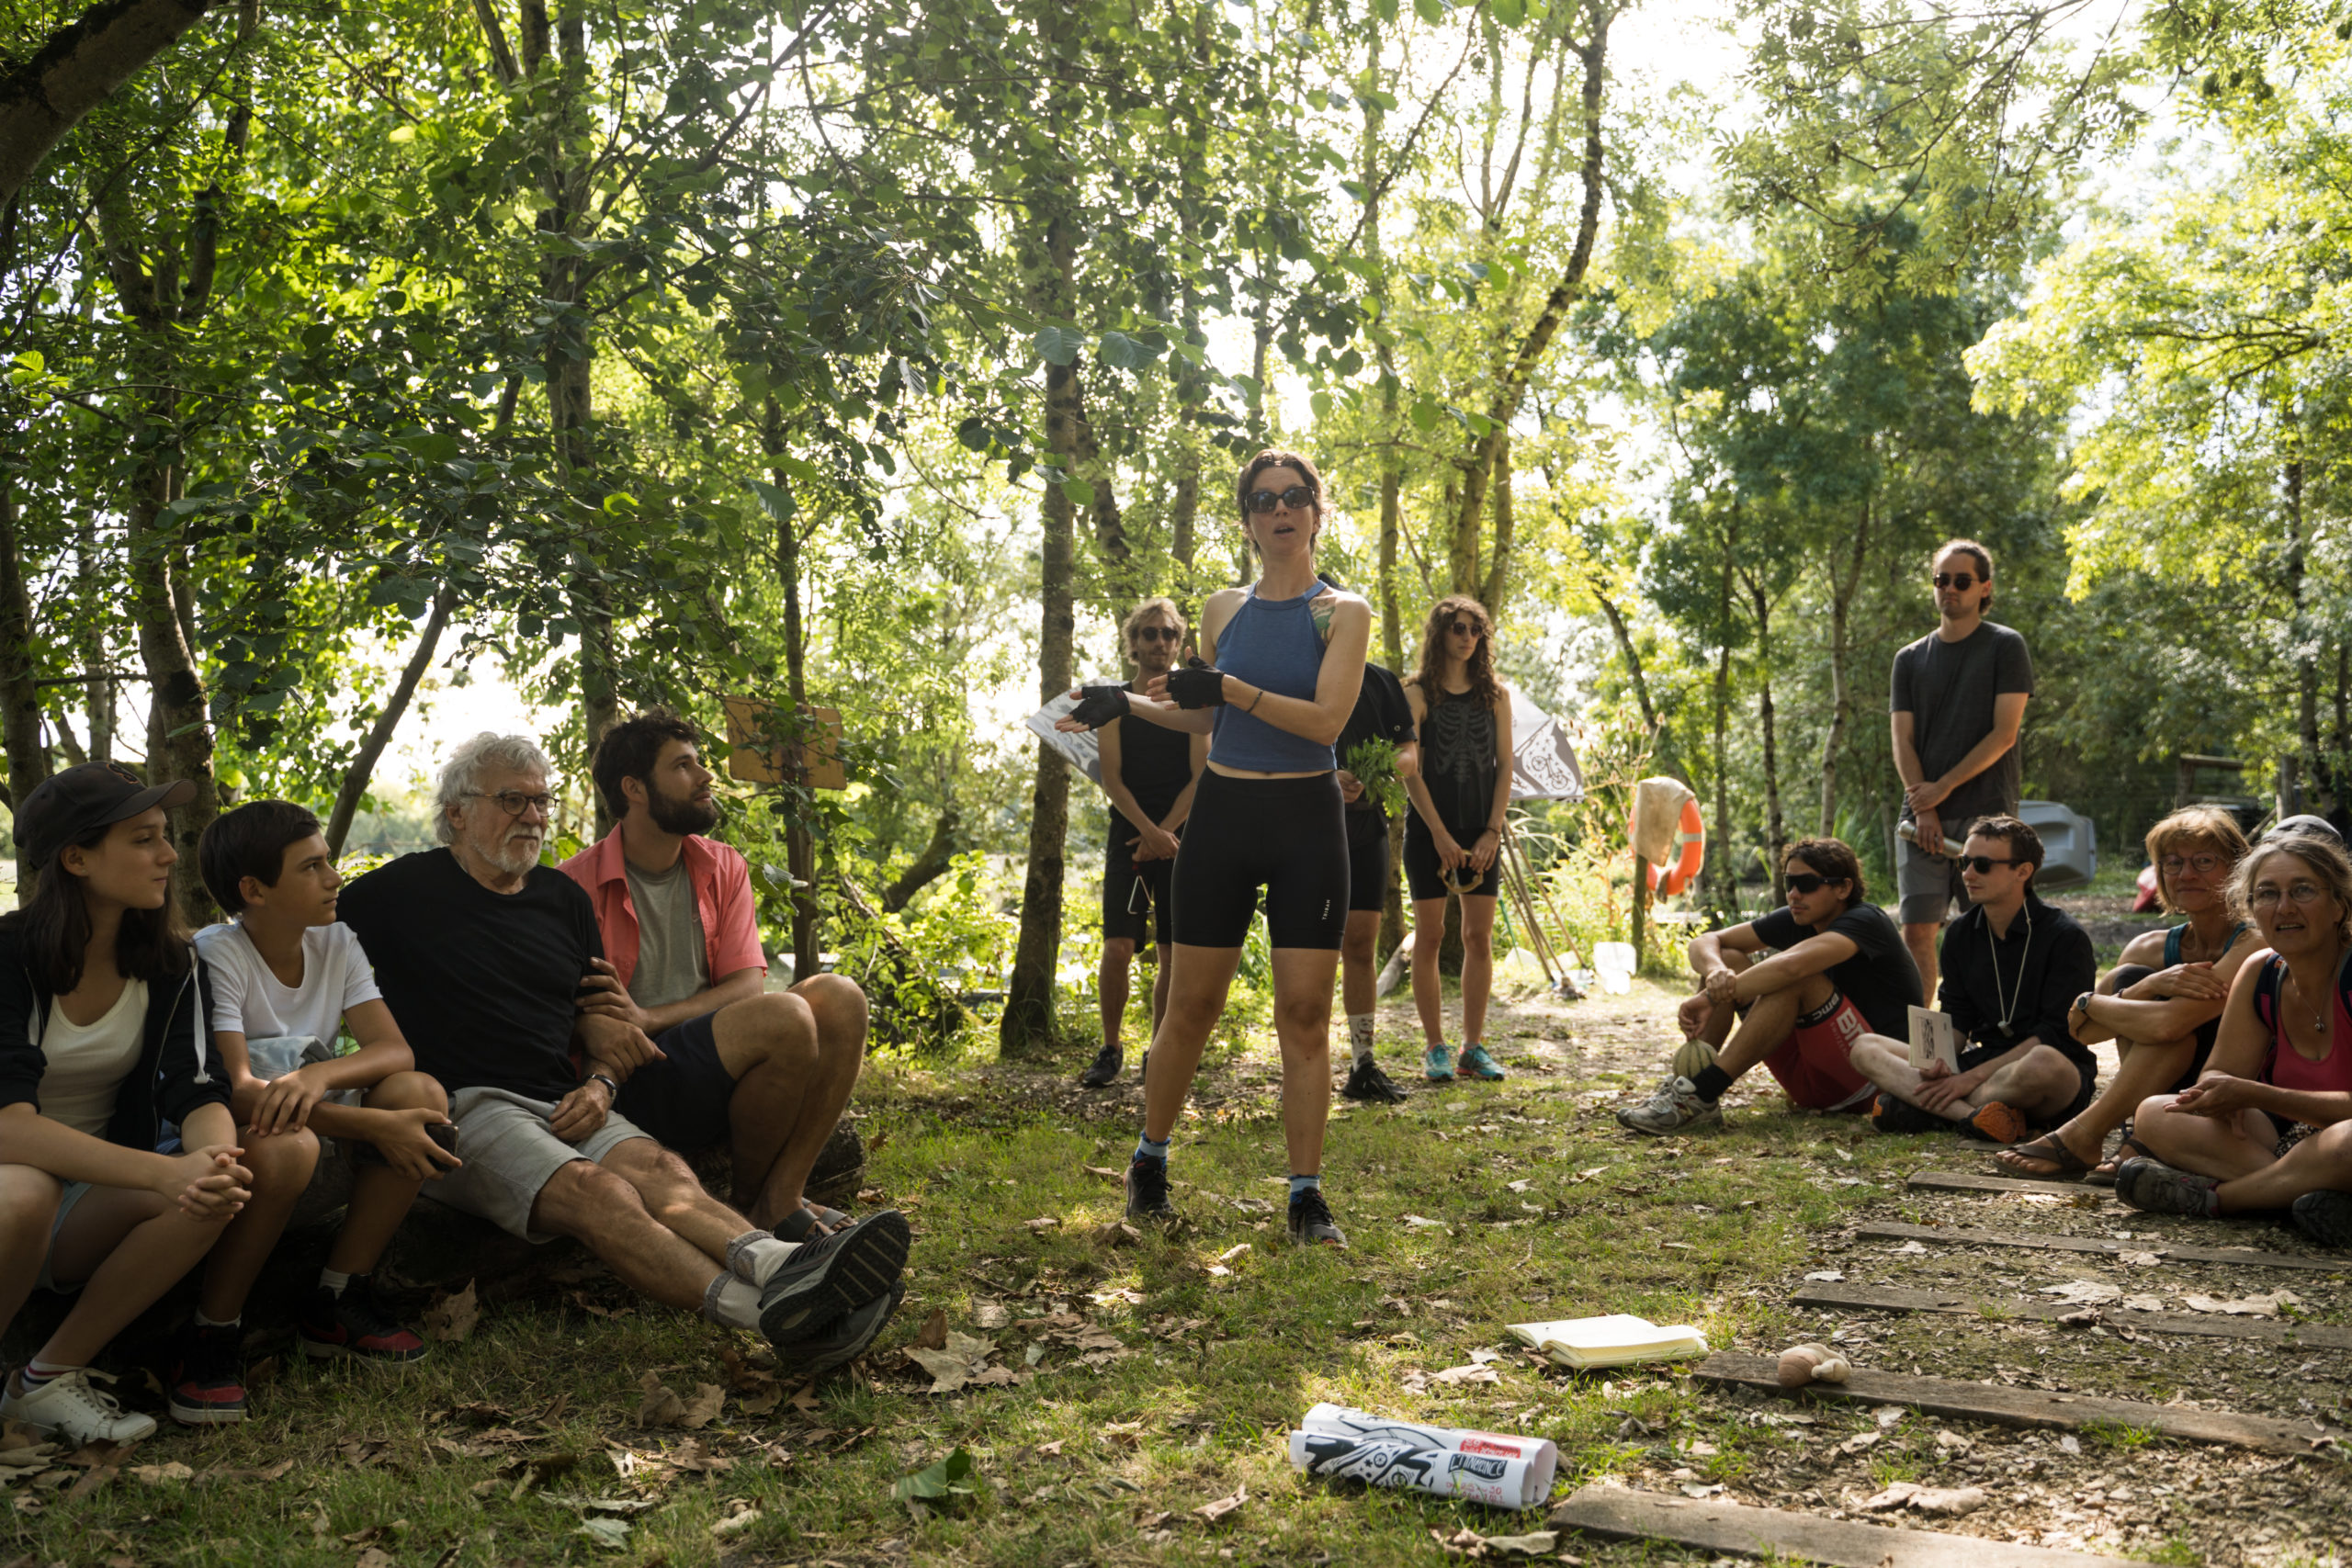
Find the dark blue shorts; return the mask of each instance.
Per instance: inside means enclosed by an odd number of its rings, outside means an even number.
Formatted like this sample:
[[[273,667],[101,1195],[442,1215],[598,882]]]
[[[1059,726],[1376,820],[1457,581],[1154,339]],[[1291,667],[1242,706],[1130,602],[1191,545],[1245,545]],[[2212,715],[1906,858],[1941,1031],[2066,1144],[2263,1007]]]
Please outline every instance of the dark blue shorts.
[[[691,1156],[730,1141],[729,1106],[736,1082],[722,1064],[715,1040],[715,1012],[692,1019],[671,1028],[654,1040],[667,1059],[651,1061],[638,1068],[621,1087],[614,1110],[670,1149]]]

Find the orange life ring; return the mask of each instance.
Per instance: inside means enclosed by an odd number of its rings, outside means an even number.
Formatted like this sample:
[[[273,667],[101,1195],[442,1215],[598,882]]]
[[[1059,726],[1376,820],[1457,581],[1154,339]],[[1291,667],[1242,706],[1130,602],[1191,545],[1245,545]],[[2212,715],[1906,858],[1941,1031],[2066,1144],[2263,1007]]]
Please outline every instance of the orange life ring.
[[[1704,845],[1703,820],[1695,798],[1685,802],[1679,815],[1677,838],[1678,854],[1672,863],[1653,865],[1649,868],[1649,883],[1654,891],[1668,897],[1682,893],[1696,880],[1703,862]]]

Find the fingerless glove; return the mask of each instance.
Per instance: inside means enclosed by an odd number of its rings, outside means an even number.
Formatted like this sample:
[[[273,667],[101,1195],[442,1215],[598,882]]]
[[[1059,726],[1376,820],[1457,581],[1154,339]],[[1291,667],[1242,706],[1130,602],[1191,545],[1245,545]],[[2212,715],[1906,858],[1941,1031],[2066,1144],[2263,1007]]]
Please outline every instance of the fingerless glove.
[[[1125,687],[1116,684],[1088,684],[1081,687],[1082,697],[1069,715],[1091,729],[1099,729],[1108,723],[1125,716],[1129,713],[1128,693]]]
[[[1225,672],[1194,656],[1184,667],[1171,670],[1166,679],[1168,694],[1180,707],[1189,709],[1222,705],[1226,700],[1222,684]]]

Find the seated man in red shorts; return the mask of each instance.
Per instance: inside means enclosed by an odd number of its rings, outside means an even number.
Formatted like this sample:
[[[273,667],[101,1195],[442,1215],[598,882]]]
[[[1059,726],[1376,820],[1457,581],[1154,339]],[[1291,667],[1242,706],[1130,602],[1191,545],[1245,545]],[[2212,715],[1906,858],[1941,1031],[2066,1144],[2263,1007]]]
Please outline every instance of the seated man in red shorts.
[[[1688,953],[1702,987],[1679,1009],[1686,1043],[1675,1058],[1675,1071],[1645,1104],[1617,1113],[1621,1124],[1643,1133],[1664,1134],[1723,1125],[1719,1098],[1742,1074],[1761,1062],[1799,1108],[1859,1112],[1868,1108],[1875,1088],[1848,1058],[1854,1042],[1868,1032],[1903,1034],[1909,1008],[1922,1000],[1921,982],[1896,925],[1867,899],[1863,874],[1852,849],[1835,838],[1803,840],[1788,848],[1783,868],[1789,903],[1758,919],[1693,939]]]

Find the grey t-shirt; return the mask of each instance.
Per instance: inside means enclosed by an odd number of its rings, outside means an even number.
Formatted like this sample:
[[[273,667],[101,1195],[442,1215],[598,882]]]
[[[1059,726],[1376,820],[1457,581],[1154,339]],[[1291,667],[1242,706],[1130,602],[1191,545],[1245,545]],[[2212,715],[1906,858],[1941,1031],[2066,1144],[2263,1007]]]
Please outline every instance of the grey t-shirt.
[[[707,948],[695,890],[682,856],[669,870],[652,874],[628,864],[626,873],[638,919],[639,936],[639,959],[628,989],[638,1006],[651,1009],[677,1003],[707,988],[709,983]]]
[[[1935,632],[1900,649],[1894,661],[1890,711],[1914,715],[1914,746],[1926,778],[1938,779],[1957,765],[1994,728],[1996,696],[2032,691],[2032,666],[2025,639],[2011,628],[1985,621],[1967,637],[1951,643]],[[2016,813],[2021,787],[2019,751],[2014,745],[1984,770],[1958,786],[1935,810],[1948,837],[1960,838],[1970,819],[1987,815]]]

